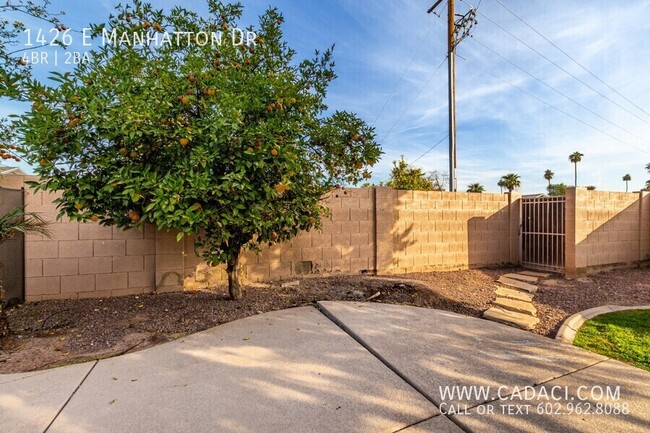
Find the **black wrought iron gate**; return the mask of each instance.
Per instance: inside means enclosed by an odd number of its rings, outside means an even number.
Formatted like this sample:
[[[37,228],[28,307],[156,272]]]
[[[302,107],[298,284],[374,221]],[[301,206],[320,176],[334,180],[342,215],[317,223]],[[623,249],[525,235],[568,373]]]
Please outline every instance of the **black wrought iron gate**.
[[[543,197],[539,198],[522,198],[521,243],[520,262],[525,267],[556,272],[563,272],[565,264],[565,197]]]

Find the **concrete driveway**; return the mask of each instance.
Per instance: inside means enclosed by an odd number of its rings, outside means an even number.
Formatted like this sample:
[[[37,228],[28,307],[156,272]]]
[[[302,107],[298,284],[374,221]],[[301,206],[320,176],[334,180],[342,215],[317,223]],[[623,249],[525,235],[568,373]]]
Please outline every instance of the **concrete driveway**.
[[[549,339],[492,322],[437,310],[371,303],[321,302],[317,307],[303,307],[259,315],[223,325],[159,346],[120,357],[33,373],[0,375],[0,432],[279,432],[541,432],[646,432],[650,423],[650,373]]]

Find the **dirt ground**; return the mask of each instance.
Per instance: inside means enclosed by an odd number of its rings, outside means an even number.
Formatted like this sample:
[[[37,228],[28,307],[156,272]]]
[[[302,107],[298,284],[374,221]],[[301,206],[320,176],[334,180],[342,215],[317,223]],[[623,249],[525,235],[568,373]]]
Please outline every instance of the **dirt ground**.
[[[14,334],[12,347],[0,353],[0,373],[31,371],[66,364],[113,356],[145,348],[168,341],[230,321],[269,311],[311,304],[318,300],[371,301],[441,309],[478,317],[487,309],[494,298],[494,280],[500,275],[517,269],[497,269],[399,275],[387,277],[359,276],[342,276],[311,278],[295,281],[275,282],[250,286],[241,301],[228,301],[225,288],[217,288],[212,292],[194,292],[140,295],[111,298],[36,302],[13,308],[8,313],[11,328]],[[553,338],[564,319],[578,311],[605,304],[639,305],[650,304],[650,268],[613,271],[574,281],[565,280],[558,276],[541,282],[535,300],[540,322],[534,332]]]

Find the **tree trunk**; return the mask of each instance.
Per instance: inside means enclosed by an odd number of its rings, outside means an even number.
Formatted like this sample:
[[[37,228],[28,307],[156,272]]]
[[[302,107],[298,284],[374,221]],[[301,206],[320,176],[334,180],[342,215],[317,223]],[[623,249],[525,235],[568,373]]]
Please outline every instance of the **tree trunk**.
[[[577,187],[577,163],[574,163],[574,186]]]
[[[243,295],[239,272],[239,251],[235,252],[228,261],[226,271],[227,269],[228,281],[229,295],[231,300],[236,300],[241,299]]]

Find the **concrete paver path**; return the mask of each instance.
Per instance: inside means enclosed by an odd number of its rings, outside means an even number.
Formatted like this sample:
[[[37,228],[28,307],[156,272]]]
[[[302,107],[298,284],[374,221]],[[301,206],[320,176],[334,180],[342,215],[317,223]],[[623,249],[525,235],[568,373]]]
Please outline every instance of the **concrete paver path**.
[[[542,431],[627,432],[644,431],[650,423],[650,373],[594,354],[494,322],[436,310],[370,303],[322,302],[316,307],[303,307],[259,315],[233,322],[159,346],[115,358],[33,373],[0,376],[0,432],[353,432],[515,432]],[[564,408],[541,406],[549,401],[515,398],[520,389],[539,397],[542,389],[556,387],[560,400],[550,400]],[[590,392],[607,386],[618,387],[617,401]],[[450,397],[452,390],[466,392]],[[567,413],[568,404],[573,403],[571,415]],[[589,402],[592,413],[584,414]],[[529,405],[526,414],[520,407]]]

